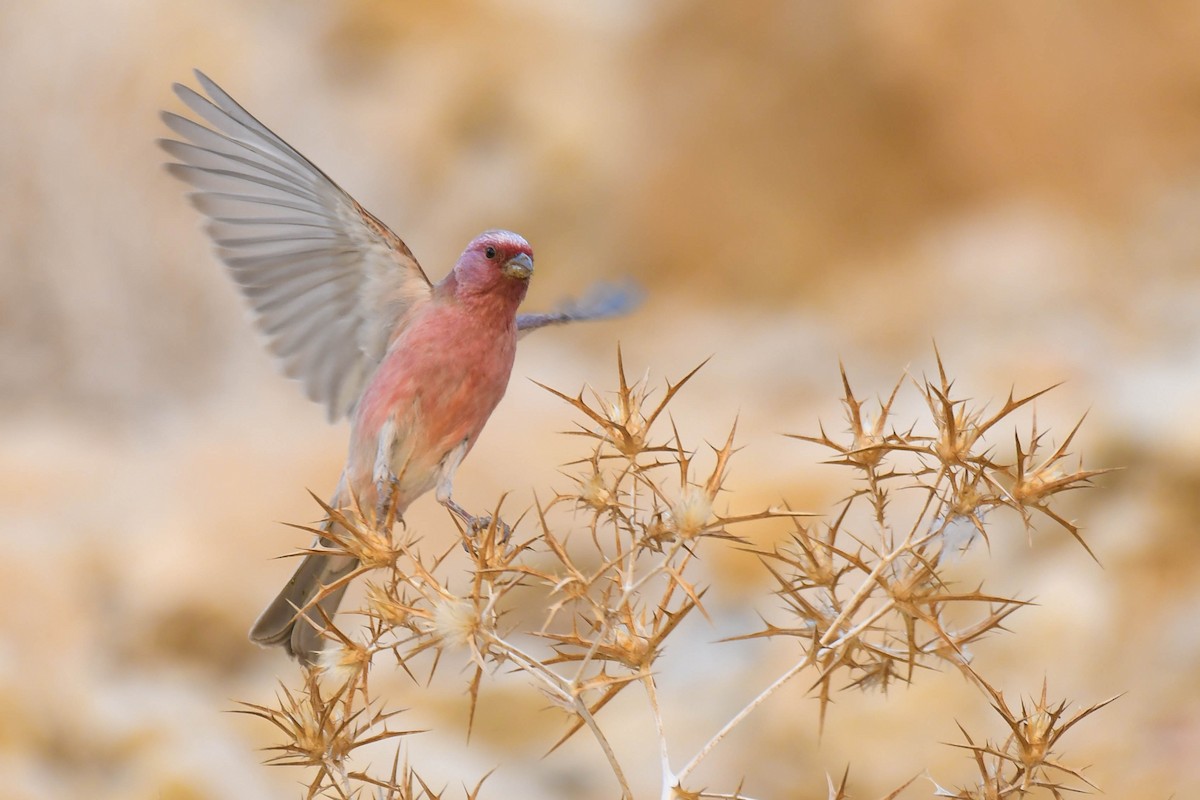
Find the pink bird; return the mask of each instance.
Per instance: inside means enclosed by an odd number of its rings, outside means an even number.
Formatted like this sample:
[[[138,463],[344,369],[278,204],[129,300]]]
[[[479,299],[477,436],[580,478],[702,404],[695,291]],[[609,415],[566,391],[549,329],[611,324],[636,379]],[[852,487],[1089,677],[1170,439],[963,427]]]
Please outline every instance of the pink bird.
[[[434,286],[403,241],[302,155],[258,121],[199,70],[195,76],[208,97],[176,83],[174,91],[207,125],[164,111],[164,123],[185,141],[161,140],[160,145],[177,161],[167,168],[197,190],[189,198],[209,219],[206,229],[288,376],[302,382],[308,396],[326,406],[331,421],[346,415],[352,420],[348,458],[330,506],[372,509],[393,501],[399,515],[418,497],[436,487],[436,499],[473,530],[481,523],[452,500],[452,478],[504,394],[510,376],[519,334],[544,326],[625,313],[636,301],[634,290],[599,287],[584,301],[547,314],[517,314],[534,268],[530,244],[509,231],[490,230],[473,239],[445,278]],[[322,589],[351,573],[358,563],[350,556],[313,553],[305,556],[292,578],[254,624],[249,637],[258,644],[281,645],[302,661],[313,663],[326,641],[318,605],[332,618],[346,585],[313,603]]]

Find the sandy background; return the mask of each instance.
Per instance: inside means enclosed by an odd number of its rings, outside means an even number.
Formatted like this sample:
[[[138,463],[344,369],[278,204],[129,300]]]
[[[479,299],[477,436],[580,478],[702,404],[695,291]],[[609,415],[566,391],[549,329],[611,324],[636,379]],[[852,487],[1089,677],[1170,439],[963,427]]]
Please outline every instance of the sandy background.
[[[568,408],[531,384],[612,387],[618,339],[633,373],[676,377],[713,354],[675,410],[690,441],[719,440],[740,413],[733,507],[746,511],[783,496],[797,506],[822,511],[848,488],[817,450],[778,435],[813,430],[818,415],[836,427],[839,356],[864,395],[887,390],[902,370],[929,371],[935,339],[965,394],[981,398],[1067,381],[1038,407],[1039,421],[1063,433],[1090,408],[1080,442],[1090,465],[1126,467],[1064,507],[1083,520],[1103,568],[1049,528],[1031,553],[1018,532],[994,546],[995,587],[1040,600],[1013,620],[1014,635],[980,645],[980,661],[1011,695],[1050,688],[1084,705],[1123,691],[1126,696],[1066,739],[1066,753],[1114,798],[1200,797],[1200,416],[1200,7],[1190,3],[886,3],[480,2],[164,2],[43,0],[0,7],[0,543],[0,796],[176,799],[296,797],[298,774],[259,766],[257,748],[271,743],[264,723],[225,713],[237,699],[264,701],[291,665],[245,641],[245,630],[290,567],[270,559],[300,542],[281,522],[314,517],[305,489],[327,492],[339,472],[346,434],[277,374],[174,181],[160,168],[158,108],[182,109],[169,90],[197,65],[392,226],[438,278],[477,231],[508,226],[534,242],[539,269],[528,307],[546,307],[597,279],[633,275],[650,293],[635,318],[539,335],[523,342],[510,391],[455,485],[468,508],[562,484],[556,466],[577,455]],[[815,707],[799,686],[726,748],[701,776],[711,786],[776,797],[824,797],[824,774],[851,765],[857,797],[875,797],[927,767],[944,783],[968,780],[970,763],[938,742],[957,739],[955,718],[998,736],[979,699],[955,674],[928,674],[887,698],[844,696],[818,744]],[[436,785],[471,783],[498,763],[491,797],[612,796],[587,741],[539,762],[557,728],[517,680],[494,692],[469,749],[452,726],[413,745]],[[661,665],[680,756],[784,664],[786,649],[710,649],[720,634],[696,618]],[[753,622],[746,597],[767,587],[744,563],[711,559],[717,625]],[[415,706],[413,727],[462,723],[461,684],[452,670],[426,695],[396,680],[397,704]],[[632,733],[646,725],[633,703],[610,723],[629,726],[631,770],[641,777],[654,761]],[[445,526],[445,517],[428,498],[412,509],[412,525]]]

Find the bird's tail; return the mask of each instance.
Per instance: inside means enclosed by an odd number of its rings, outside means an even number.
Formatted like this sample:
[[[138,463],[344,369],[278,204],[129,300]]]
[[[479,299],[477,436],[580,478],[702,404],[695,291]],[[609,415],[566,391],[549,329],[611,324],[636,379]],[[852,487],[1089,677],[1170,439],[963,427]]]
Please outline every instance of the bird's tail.
[[[278,595],[258,618],[250,632],[250,639],[261,645],[281,645],[292,656],[307,664],[313,664],[317,659],[328,639],[321,634],[326,627],[325,618],[332,619],[348,584],[344,584],[313,603],[323,587],[329,586],[352,572],[358,565],[358,560],[351,556],[334,554],[310,553],[304,557],[295,573]]]

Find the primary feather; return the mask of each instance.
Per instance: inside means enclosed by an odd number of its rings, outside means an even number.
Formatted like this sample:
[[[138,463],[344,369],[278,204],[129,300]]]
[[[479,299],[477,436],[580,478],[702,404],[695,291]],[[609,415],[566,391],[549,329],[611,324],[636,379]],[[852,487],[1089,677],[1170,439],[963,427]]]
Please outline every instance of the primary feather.
[[[207,97],[176,83],[175,92],[190,109],[212,125],[211,129],[168,111],[162,117],[170,129],[188,141],[162,140],[162,147],[177,160],[168,169],[198,190],[191,199],[208,218],[207,232],[254,311],[257,322],[288,376],[300,380],[310,398],[324,405],[331,420],[350,413],[382,357],[397,326],[414,305],[428,300],[433,287],[404,242],[346,193],[311,162],[258,121],[204,74],[195,74]]]

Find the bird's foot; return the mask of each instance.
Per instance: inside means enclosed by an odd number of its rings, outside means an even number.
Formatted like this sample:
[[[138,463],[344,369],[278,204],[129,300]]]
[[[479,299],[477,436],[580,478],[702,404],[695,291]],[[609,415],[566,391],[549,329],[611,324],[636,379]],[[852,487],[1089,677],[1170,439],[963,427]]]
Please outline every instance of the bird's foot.
[[[482,565],[494,565],[497,559],[503,559],[509,551],[509,542],[511,535],[511,529],[503,520],[489,516],[470,517],[461,539],[461,545],[467,555]]]
[[[478,541],[486,534],[494,529],[497,539],[501,543],[507,543],[511,536],[511,528],[502,520],[489,515],[479,516],[472,515],[452,500],[448,500],[443,503],[465,527],[467,535],[473,540]]]
[[[494,528],[497,541],[507,545],[512,533],[510,526],[501,519],[486,515],[474,517],[469,521],[468,526],[474,539],[478,540]]]

